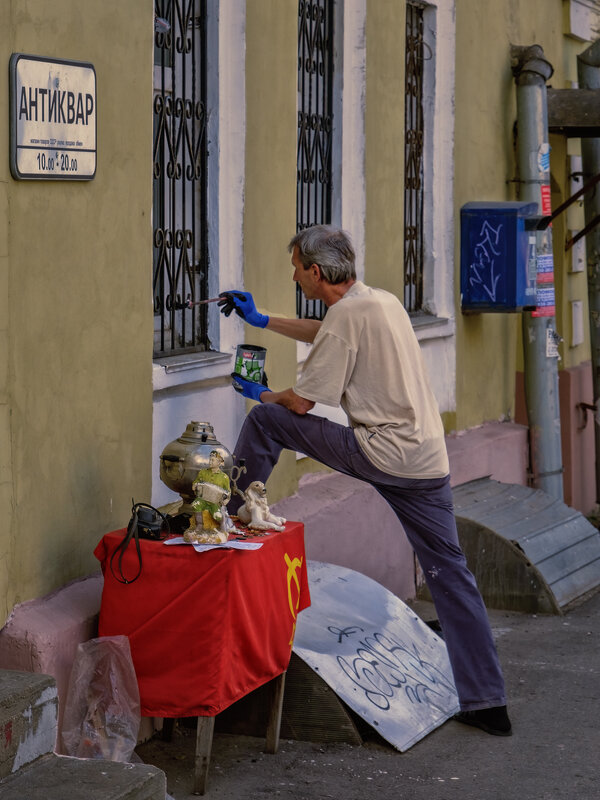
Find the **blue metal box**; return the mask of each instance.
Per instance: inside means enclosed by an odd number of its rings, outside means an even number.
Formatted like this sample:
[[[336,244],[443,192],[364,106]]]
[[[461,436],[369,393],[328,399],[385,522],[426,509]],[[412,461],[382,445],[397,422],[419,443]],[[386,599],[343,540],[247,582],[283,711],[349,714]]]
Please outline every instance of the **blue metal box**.
[[[514,312],[536,306],[536,244],[535,227],[538,217],[537,203],[519,202],[470,202],[461,207],[461,305],[463,312]]]

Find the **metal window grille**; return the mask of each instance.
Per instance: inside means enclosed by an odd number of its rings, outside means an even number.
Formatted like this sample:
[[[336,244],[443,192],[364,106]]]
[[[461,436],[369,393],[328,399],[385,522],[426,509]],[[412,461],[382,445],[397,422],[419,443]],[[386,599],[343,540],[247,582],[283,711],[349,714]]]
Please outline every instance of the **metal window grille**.
[[[154,353],[156,357],[208,349],[206,306],[185,307],[185,302],[207,298],[208,261],[207,245],[206,38],[206,0],[155,0],[155,29],[153,179],[153,285],[155,322]]]
[[[333,117],[332,89],[333,75],[333,0],[300,0],[298,24],[298,134],[297,157],[297,231],[315,224],[331,223],[332,195],[332,139]],[[320,301],[308,301],[297,286],[296,302],[298,317],[322,319],[325,313],[324,304]]]
[[[414,312],[422,309],[423,297],[423,142],[424,129],[423,108],[423,19],[424,9],[421,4],[408,2],[406,7],[405,130],[405,182],[404,205],[404,303],[407,310]]]

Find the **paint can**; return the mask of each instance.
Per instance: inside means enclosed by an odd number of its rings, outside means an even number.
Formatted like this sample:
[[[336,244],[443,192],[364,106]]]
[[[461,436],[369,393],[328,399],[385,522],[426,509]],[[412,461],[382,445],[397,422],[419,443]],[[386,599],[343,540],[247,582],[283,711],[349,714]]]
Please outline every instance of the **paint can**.
[[[237,346],[235,365],[234,372],[247,380],[263,384],[265,357],[266,359],[266,348],[248,344],[242,344]]]

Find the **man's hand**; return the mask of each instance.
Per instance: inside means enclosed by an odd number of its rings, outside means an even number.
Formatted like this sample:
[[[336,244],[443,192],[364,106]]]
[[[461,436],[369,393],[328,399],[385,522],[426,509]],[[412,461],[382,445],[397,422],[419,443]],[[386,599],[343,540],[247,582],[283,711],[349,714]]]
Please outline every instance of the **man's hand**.
[[[236,290],[221,292],[219,296],[224,299],[217,301],[221,312],[228,318],[234,309],[237,314],[249,324],[255,327],[265,328],[269,321],[269,317],[257,311],[252,295],[248,292],[242,292]]]
[[[266,385],[250,381],[241,377],[236,373],[231,373],[232,383],[234,389],[245,397],[262,403],[260,397],[263,392],[272,392]]]
[[[307,413],[315,406],[315,402],[306,399],[297,394],[292,388],[277,392],[272,392],[264,397],[262,403],[276,403],[282,405],[296,414],[303,415]]]

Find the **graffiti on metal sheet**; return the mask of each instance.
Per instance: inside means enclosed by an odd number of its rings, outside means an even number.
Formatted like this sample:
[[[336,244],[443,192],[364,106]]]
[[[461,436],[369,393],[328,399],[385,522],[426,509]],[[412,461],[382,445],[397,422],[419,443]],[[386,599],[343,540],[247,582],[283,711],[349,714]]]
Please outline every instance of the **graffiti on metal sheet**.
[[[434,631],[394,594],[366,575],[332,564],[307,560],[312,604],[299,615],[294,650],[348,706],[396,748],[404,751],[459,710],[459,705],[445,643]]]
[[[455,692],[452,681],[441,669],[422,658],[417,642],[408,645],[380,632],[376,632],[371,635],[364,636],[358,643],[355,655],[347,656],[337,655],[337,662],[346,676],[364,695],[369,702],[382,711],[388,710],[394,697],[402,693],[411,704],[427,704],[443,711],[449,693]],[[330,627],[327,629],[341,641],[343,637],[349,637],[364,630],[355,626],[342,629]]]

